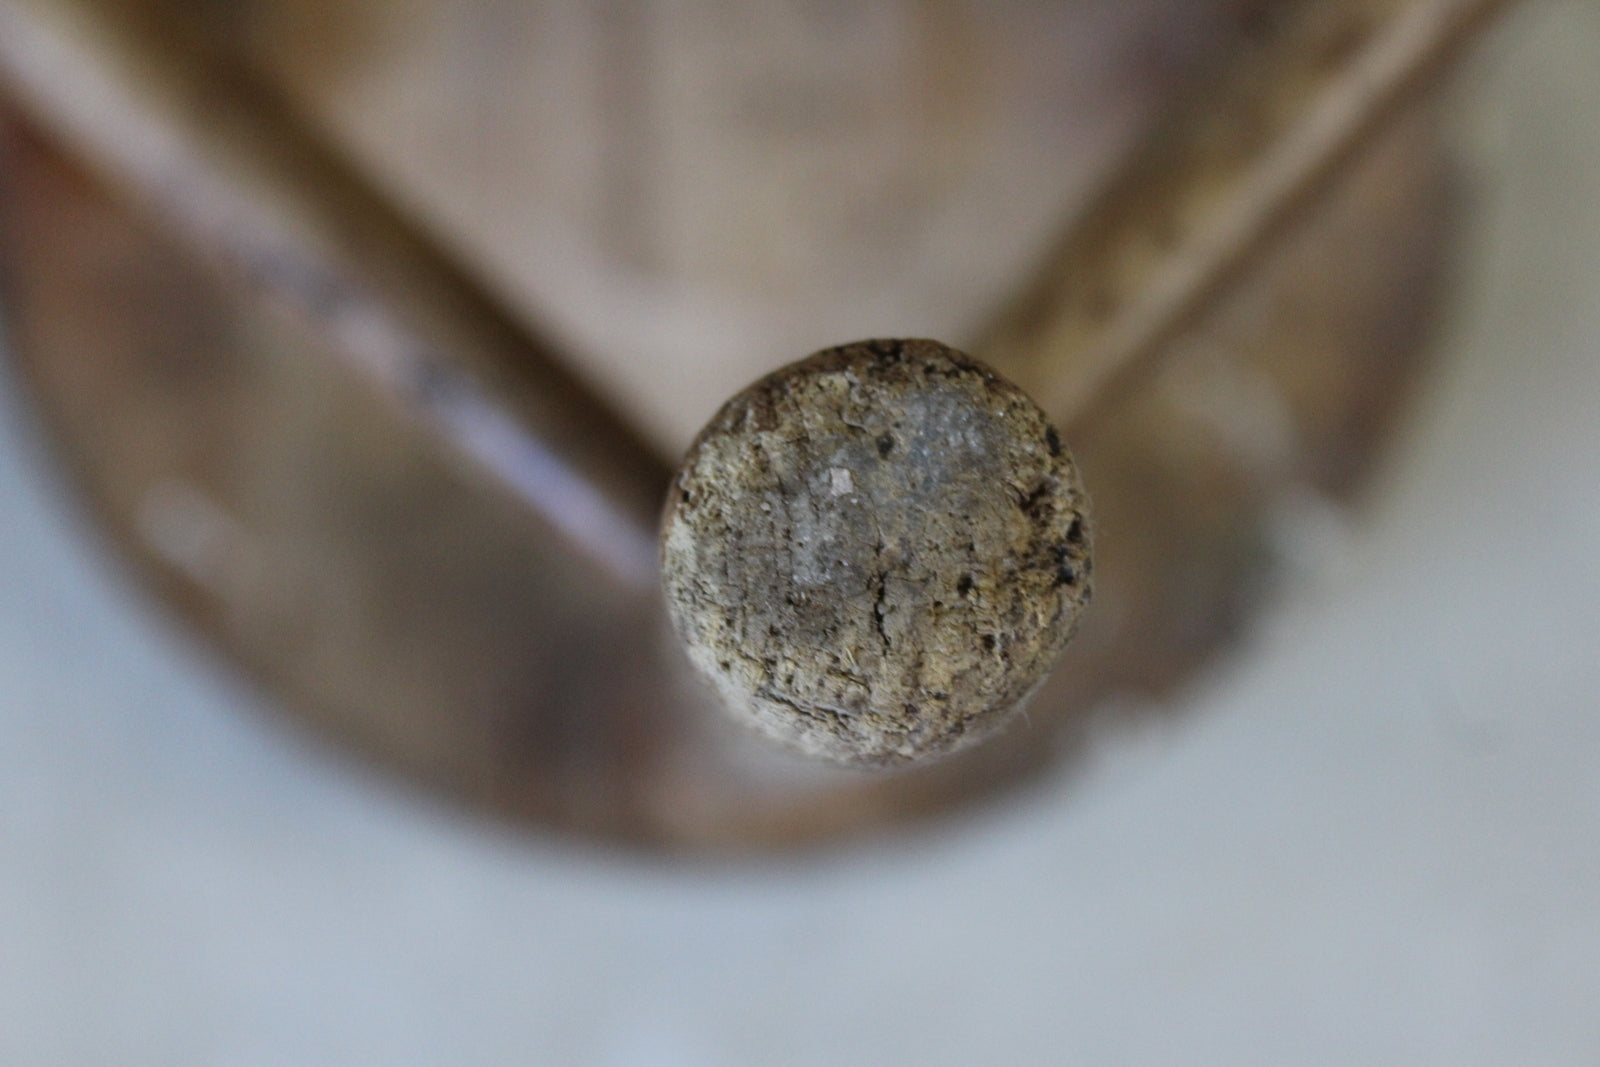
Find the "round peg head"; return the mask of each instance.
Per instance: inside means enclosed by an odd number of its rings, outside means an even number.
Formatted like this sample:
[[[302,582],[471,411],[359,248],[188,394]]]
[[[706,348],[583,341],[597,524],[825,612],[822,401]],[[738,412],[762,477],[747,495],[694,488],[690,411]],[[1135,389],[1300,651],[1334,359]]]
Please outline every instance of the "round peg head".
[[[662,528],[662,577],[673,622],[692,660],[735,714],[804,752],[847,764],[880,766],[928,758],[972,742],[1000,725],[1042,681],[1072,634],[1089,596],[1090,552],[1086,503],[1072,460],[1045,414],[1020,390],[974,359],[932,340],[878,340],[828,349],[777,371],[728,400],[694,442],[671,489]]]

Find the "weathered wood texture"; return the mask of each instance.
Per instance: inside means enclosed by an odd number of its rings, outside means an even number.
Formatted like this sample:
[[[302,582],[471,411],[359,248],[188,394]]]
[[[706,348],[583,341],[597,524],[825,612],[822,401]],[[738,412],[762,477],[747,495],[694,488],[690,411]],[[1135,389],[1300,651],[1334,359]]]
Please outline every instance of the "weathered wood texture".
[[[1073,633],[1090,593],[1090,521],[1075,467],[1056,429],[1032,400],[988,367],[935,341],[882,339],[828,349],[774,372],[733,397],[699,435],[672,487],[663,524],[663,580],[673,620],[692,660],[734,713],[801,751],[850,765],[881,766],[932,758],[977,742],[1001,727],[1046,676]]]

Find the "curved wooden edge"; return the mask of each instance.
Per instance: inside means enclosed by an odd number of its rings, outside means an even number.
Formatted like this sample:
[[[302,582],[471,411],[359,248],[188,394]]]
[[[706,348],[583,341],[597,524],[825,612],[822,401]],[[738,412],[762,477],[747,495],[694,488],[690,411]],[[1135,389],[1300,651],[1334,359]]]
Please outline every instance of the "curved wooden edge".
[[[1263,5],[1246,47],[1224,73],[1167,123],[1108,181],[1100,197],[1071,228],[1030,289],[1000,313],[975,350],[1033,394],[1070,438],[1082,433],[1145,380],[1177,337],[1224,298],[1258,251],[1283,232],[1376,135],[1387,128],[1430,85],[1510,0],[1354,0],[1346,3],[1302,2]]]
[[[434,426],[612,573],[643,588],[656,580],[655,522],[671,469],[630,424],[605,404],[426,233],[421,232],[281,101],[187,22],[180,5],[109,0],[7,0],[0,4],[0,82],[32,117],[128,194],[154,210],[230,280],[302,319],[369,375],[398,405]]]

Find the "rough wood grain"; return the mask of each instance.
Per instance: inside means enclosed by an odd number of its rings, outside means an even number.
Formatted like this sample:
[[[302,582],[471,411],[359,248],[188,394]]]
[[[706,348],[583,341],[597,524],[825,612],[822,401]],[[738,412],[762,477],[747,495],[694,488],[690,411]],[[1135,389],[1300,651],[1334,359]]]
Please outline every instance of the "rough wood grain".
[[[1090,591],[1089,521],[1076,470],[1054,427],[1031,400],[988,368],[937,342],[883,340],[826,350],[765,377],[730,399],[697,439],[675,481],[663,523],[663,582],[674,621],[693,661],[733,709],[775,738],[837,762],[871,766],[922,760],[976,742],[1002,724],[1043,680],[1074,630]]]

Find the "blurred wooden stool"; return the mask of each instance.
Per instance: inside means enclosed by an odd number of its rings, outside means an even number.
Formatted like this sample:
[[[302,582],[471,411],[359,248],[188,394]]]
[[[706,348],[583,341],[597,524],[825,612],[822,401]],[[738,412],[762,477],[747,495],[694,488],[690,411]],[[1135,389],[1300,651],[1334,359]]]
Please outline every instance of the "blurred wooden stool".
[[[173,0],[0,0],[0,247],[10,345],[94,514],[153,591],[306,722],[416,778],[509,817],[563,833],[692,850],[789,846],[887,826],[993,795],[1081,752],[1094,708],[1128,709],[1167,695],[1240,629],[1264,590],[1287,513],[1350,499],[1415,385],[1420,345],[1440,286],[1453,200],[1427,89],[1496,5],[1488,0],[1018,4],[945,3],[586,5],[277,0],[211,5]],[[1051,411],[1076,453],[1097,513],[1096,599],[1077,640],[1018,728],[940,763],[887,776],[820,768],[768,749],[713,715],[664,624],[655,577],[654,519],[676,455],[721,399],[762,372],[825,345],[876,335],[938,336],[996,364]]]

